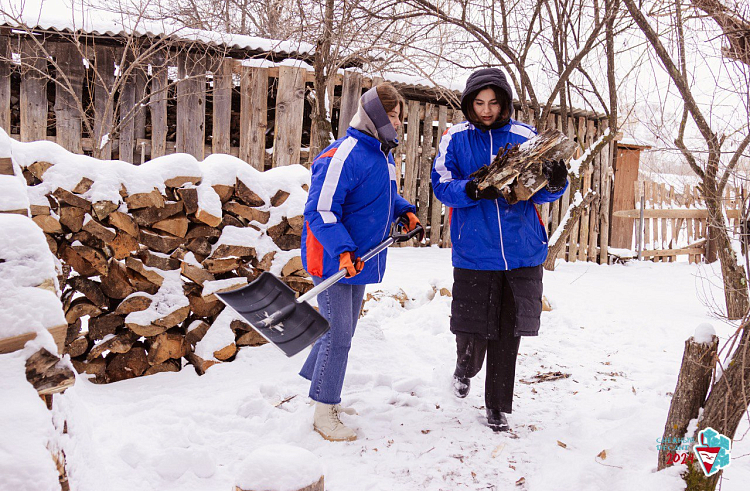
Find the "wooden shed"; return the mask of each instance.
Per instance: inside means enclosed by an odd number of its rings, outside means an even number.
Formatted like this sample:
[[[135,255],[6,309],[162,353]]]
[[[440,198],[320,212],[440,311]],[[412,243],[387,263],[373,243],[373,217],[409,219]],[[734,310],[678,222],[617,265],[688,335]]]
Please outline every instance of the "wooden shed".
[[[612,212],[634,209],[635,192],[634,183],[638,180],[640,157],[641,151],[652,148],[649,146],[626,142],[617,142],[617,157],[614,161],[614,179],[612,195]],[[610,239],[609,247],[631,249],[633,241],[633,229],[634,219],[617,217],[613,215],[611,220]]]

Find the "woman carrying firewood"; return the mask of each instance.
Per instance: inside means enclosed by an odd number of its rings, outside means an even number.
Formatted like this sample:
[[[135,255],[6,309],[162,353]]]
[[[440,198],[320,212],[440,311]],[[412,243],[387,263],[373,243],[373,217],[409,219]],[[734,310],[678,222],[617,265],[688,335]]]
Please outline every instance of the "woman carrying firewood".
[[[361,97],[359,107],[345,136],[335,141],[320,153],[313,162],[311,184],[304,213],[305,223],[302,238],[302,257],[304,266],[316,285],[344,268],[348,276],[317,296],[320,313],[329,321],[330,330],[316,342],[300,372],[301,376],[311,381],[309,395],[315,402],[314,429],[326,439],[332,441],[350,441],[356,439],[356,432],[342,423],[339,416],[341,411],[351,415],[355,410],[340,406],[342,388],[352,339],[357,323],[366,285],[381,282],[385,269],[386,249],[365,264],[359,258],[386,239],[395,220],[402,217],[405,232],[411,231],[419,224],[414,207],[398,194],[394,159],[390,151],[398,145],[396,129],[403,123],[404,101],[392,84],[384,83],[370,89]]]
[[[545,162],[541,168],[549,184],[526,201],[509,204],[498,189],[491,186],[482,190],[470,175],[482,167],[491,164],[496,154],[528,140],[537,134],[533,128],[512,119],[512,91],[503,72],[495,67],[472,72],[462,93],[461,108],[468,120],[450,128],[442,137],[432,172],[432,182],[435,196],[452,210],[451,224],[452,258],[454,277],[450,327],[456,337],[457,360],[453,381],[454,392],[459,399],[466,397],[470,388],[470,379],[478,373],[487,355],[487,370],[485,386],[485,403],[488,425],[495,431],[507,431],[509,427],[505,414],[512,412],[516,360],[521,336],[538,335],[542,305],[542,265],[547,255],[547,234],[534,205],[551,202],[561,197],[567,186],[567,170],[564,161]]]

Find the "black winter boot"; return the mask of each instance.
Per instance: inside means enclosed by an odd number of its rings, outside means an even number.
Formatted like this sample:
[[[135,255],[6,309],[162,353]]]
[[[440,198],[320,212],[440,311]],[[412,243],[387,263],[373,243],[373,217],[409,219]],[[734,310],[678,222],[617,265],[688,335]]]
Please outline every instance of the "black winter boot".
[[[498,410],[487,408],[486,412],[488,423],[488,425],[494,432],[509,431],[509,425],[506,418],[505,414]]]
[[[455,396],[459,398],[464,398],[468,395],[470,388],[470,379],[467,377],[459,377],[454,375],[452,384]]]

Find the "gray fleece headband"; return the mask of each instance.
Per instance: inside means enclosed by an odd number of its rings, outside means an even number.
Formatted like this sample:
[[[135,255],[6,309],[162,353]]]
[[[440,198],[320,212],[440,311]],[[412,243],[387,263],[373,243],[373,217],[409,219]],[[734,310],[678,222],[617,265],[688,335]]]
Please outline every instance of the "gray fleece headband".
[[[395,148],[398,144],[397,134],[377,93],[376,86],[370,89],[361,97],[360,102],[364,110],[374,124],[377,130],[379,140],[387,145],[391,148]]]

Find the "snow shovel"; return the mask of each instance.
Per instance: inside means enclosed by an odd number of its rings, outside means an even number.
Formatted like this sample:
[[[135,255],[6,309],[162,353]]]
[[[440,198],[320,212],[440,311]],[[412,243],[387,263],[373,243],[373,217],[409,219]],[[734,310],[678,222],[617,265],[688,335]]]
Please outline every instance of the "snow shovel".
[[[295,300],[296,292],[271,273],[265,271],[254,281],[246,286],[232,291],[216,294],[221,301],[241,315],[258,333],[289,357],[293,356],[312,344],[330,329],[328,321],[307,302],[346,276],[346,269],[342,269]],[[393,233],[385,240],[364,255],[361,259],[366,262],[394,243],[409,240],[424,230],[420,224],[408,234],[398,231],[402,224],[398,223]]]

